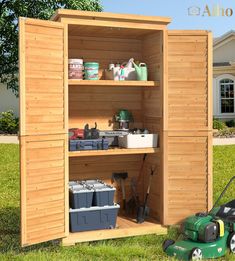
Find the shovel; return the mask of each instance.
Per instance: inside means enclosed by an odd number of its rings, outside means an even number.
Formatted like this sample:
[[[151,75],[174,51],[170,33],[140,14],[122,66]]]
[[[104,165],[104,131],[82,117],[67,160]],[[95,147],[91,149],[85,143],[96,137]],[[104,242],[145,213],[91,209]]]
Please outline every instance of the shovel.
[[[139,206],[137,212],[137,223],[139,223],[139,224],[144,222],[146,217],[149,215],[149,207],[147,206],[147,202],[149,195],[152,179],[152,177],[154,173],[153,167],[151,170],[150,178],[149,176],[149,181],[146,194],[144,204],[143,206]]]
[[[137,192],[137,189],[140,183],[144,167],[144,165],[147,154],[144,154],[144,155],[141,166],[137,179],[135,178],[137,177],[132,177],[131,180],[131,190],[132,194],[131,198],[127,201],[127,208],[128,214],[136,214],[139,204],[140,206],[139,200],[139,196]]]

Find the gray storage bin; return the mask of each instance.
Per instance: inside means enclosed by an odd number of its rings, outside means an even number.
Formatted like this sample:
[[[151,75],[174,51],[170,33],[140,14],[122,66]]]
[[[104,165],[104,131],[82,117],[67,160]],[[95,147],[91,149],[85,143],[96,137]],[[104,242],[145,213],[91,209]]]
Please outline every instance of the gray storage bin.
[[[73,185],[69,190],[69,199],[70,207],[74,209],[83,208],[88,208],[92,206],[93,194],[93,189],[90,188],[81,184],[75,184],[77,185]]]
[[[93,201],[92,205],[95,206],[102,206],[113,205],[114,203],[114,194],[116,190],[115,188],[109,185],[105,184],[96,184],[92,186],[93,190],[94,188]]]
[[[104,182],[98,179],[95,179],[91,180],[83,180],[79,182],[82,184],[83,184],[93,187],[91,186],[98,185],[103,185],[104,183]]]
[[[77,209],[70,209],[70,231],[73,232],[77,232],[93,230],[106,229],[111,229],[116,227],[116,222],[118,211],[120,207],[118,204],[116,204],[112,206],[98,207],[85,208]]]
[[[93,179],[95,180],[87,180],[81,181],[81,183],[94,189],[93,199],[92,206],[102,206],[113,205],[114,203],[114,194],[116,190],[115,188],[109,185],[108,185],[102,181],[97,179]]]
[[[71,188],[76,185],[78,185],[78,182],[76,181],[69,181],[69,188]]]

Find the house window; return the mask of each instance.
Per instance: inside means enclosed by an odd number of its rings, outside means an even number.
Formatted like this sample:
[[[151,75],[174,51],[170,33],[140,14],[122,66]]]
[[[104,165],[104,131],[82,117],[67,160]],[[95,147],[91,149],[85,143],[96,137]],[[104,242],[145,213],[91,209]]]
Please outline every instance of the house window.
[[[230,79],[224,79],[220,80],[220,88],[221,106],[221,113],[234,113],[234,81]]]

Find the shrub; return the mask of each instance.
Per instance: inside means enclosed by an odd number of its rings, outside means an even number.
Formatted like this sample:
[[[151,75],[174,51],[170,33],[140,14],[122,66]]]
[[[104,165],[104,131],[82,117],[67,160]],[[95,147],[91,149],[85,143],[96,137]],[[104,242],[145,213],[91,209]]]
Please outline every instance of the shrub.
[[[18,132],[19,126],[19,119],[16,117],[14,115],[12,110],[11,110],[4,112],[0,113],[0,132],[8,134],[16,134]]]
[[[226,123],[227,127],[232,128],[230,127],[235,127],[235,120],[228,120],[230,121],[226,121]]]
[[[227,127],[225,123],[217,119],[213,119],[213,129],[223,130],[224,129]]]

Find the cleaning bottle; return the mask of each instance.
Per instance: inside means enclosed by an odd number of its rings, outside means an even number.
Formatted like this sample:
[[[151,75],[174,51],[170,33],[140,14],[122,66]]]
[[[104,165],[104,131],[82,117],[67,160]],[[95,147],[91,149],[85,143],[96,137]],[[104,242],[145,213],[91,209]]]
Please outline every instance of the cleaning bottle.
[[[120,64],[118,63],[116,63],[114,69],[113,67],[114,79],[115,80],[119,81],[120,79]]]
[[[125,75],[124,66],[121,66],[120,69],[120,79],[118,80],[123,81],[125,80]]]

